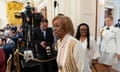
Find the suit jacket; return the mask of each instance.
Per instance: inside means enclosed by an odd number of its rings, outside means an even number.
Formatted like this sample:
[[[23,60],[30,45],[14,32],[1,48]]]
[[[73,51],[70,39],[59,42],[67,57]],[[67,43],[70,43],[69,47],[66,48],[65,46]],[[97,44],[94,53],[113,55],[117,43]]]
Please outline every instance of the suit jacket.
[[[47,45],[49,45],[52,49],[52,45],[54,41],[53,33],[51,28],[47,28],[46,31],[46,35],[45,39],[42,31],[40,28],[41,27],[39,27],[35,29],[33,33],[33,41],[37,46],[37,47],[39,53],[39,57],[42,59],[47,59],[48,57],[47,56],[46,49],[41,46],[40,44],[42,41],[46,41]]]
[[[114,25],[116,26],[114,27],[119,27],[120,29],[120,23],[118,23]]]
[[[41,13],[33,13],[32,15],[34,28],[39,27],[40,23],[40,22],[43,17]]]
[[[102,52],[115,53],[120,54],[120,45],[119,47],[120,43],[120,29],[113,26],[111,26],[109,30],[105,29],[107,28],[106,25],[103,29],[102,36],[101,46],[101,50]]]
[[[15,43],[13,42],[14,43],[10,42],[12,43],[8,43],[4,45],[3,49],[5,53],[6,60],[6,62],[9,57],[11,53],[12,55],[13,53],[13,52],[15,48],[14,49]]]

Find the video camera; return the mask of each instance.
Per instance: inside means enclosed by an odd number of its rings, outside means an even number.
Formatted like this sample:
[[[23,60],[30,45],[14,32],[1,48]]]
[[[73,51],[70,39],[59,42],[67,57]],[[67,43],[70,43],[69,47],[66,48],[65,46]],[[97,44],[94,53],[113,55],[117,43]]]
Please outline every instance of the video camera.
[[[27,6],[25,7],[25,11],[23,12],[16,12],[15,14],[15,18],[22,18],[26,16],[27,17],[31,15],[32,15],[32,7],[30,6],[30,2],[27,2]]]

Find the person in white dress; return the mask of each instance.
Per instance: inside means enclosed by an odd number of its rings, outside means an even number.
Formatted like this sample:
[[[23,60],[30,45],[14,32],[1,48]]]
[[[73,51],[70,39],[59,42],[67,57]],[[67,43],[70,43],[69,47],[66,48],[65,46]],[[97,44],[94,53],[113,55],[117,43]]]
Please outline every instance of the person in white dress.
[[[93,60],[96,61],[98,61],[96,60],[100,57],[99,48],[97,44],[94,39],[90,36],[89,27],[86,23],[82,23],[78,26],[76,36],[74,37],[77,37],[75,38],[79,40],[82,45],[82,46],[86,52],[85,51],[86,56],[85,54],[84,68],[84,72],[92,72],[90,67]]]
[[[118,60],[120,59],[120,29],[113,26],[113,18],[109,16],[105,18],[105,25],[103,29],[102,27],[100,34],[101,32],[101,39],[100,46],[101,56],[99,60],[100,63],[105,64],[103,65],[107,67],[107,72],[113,72],[113,66],[116,64],[118,64]]]
[[[84,52],[85,54],[84,50],[81,45],[79,41],[73,37],[71,36],[75,33],[74,32],[73,24],[70,18],[66,16],[57,16],[53,19],[52,24],[53,22],[53,29],[54,35],[58,38],[60,39],[57,41],[58,54],[57,56],[58,72],[83,72],[84,68],[84,54],[85,56]]]

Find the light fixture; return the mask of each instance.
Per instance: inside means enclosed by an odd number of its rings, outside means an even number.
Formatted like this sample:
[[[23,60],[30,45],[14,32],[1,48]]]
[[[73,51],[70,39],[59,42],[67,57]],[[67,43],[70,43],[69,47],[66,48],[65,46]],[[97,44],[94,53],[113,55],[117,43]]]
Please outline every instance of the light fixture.
[[[103,5],[105,4],[105,0],[99,0],[99,3]]]

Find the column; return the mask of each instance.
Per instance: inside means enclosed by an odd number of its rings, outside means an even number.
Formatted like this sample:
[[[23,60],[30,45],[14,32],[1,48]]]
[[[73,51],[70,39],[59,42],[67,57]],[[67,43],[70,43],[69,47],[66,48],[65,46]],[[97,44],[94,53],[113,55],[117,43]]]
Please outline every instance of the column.
[[[54,17],[54,0],[47,0],[47,16],[49,23],[50,28],[52,25],[52,20]]]
[[[6,1],[4,0],[0,0],[0,9],[2,9],[0,12],[0,29],[4,27],[8,22],[7,19],[6,6]]]
[[[104,12],[105,6],[104,8],[105,3],[104,0],[99,0],[98,3],[98,25],[100,25],[100,27],[104,26]]]

